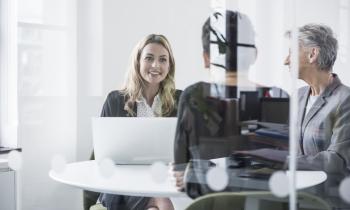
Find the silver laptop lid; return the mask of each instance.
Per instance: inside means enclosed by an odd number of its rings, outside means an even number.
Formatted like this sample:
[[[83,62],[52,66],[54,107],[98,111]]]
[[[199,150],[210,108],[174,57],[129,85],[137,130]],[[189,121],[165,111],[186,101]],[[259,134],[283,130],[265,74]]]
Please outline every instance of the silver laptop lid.
[[[151,164],[157,161],[161,161],[167,163],[173,161],[173,148],[177,118],[165,118],[121,117],[101,117],[92,119],[93,142],[95,158],[98,162],[108,157],[117,164]]]

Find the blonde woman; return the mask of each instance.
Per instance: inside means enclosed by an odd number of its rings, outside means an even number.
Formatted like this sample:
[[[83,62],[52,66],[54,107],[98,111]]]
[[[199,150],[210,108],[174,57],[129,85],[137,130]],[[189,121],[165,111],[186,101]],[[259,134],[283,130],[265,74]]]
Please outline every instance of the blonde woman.
[[[132,54],[132,59],[130,67],[127,73],[126,81],[122,89],[110,92],[105,102],[102,110],[101,117],[175,117],[177,113],[177,104],[181,91],[175,89],[174,77],[175,71],[175,63],[172,51],[169,43],[165,36],[156,34],[152,34],[147,36],[137,44]],[[99,198],[101,202],[108,210],[127,209],[174,209],[168,198],[153,198],[126,196],[119,195],[101,194]],[[84,198],[91,197],[86,192]]]
[[[147,36],[137,45],[132,54],[132,62],[127,75],[126,81],[123,88],[120,90],[113,91],[108,95],[101,114],[102,117],[157,117],[176,116],[177,99],[181,93],[181,91],[175,89],[174,77],[175,71],[175,63],[172,51],[169,43],[165,36],[161,35],[152,34]]]

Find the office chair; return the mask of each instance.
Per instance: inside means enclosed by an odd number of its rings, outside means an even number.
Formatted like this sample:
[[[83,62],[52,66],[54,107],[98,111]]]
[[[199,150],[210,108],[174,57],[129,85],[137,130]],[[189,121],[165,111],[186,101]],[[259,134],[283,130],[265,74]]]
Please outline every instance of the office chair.
[[[332,208],[327,202],[323,200],[319,197],[312,195],[308,193],[307,193],[302,192],[298,193],[298,205],[299,203],[298,209],[303,210],[312,210],[316,209],[325,210],[331,210]]]
[[[107,210],[107,208],[106,208],[101,204],[96,204],[92,206],[88,209],[91,210]]]
[[[233,210],[256,209],[262,210],[266,209],[283,210],[288,210],[289,208],[288,198],[281,199],[276,197],[269,192],[265,191],[251,191],[249,192],[231,192],[215,193],[206,195],[198,198],[185,209],[188,210]],[[319,198],[306,193],[298,193],[298,210],[317,210],[332,210],[327,203]]]
[[[84,210],[91,210],[90,206],[91,207],[95,205],[100,193],[96,192],[89,191],[85,190],[83,190],[83,204]],[[92,153],[90,157],[90,160],[95,160],[94,153],[94,151],[92,151]]]

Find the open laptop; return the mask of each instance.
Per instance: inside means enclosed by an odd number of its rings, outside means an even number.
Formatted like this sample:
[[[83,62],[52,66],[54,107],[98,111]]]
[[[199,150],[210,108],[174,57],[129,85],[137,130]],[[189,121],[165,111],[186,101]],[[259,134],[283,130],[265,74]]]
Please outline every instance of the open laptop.
[[[95,159],[99,161],[103,160],[105,158],[109,158],[117,164],[151,164],[157,161],[161,161],[167,163],[173,161],[173,149],[177,118],[164,118],[122,117],[101,117],[92,119],[93,146],[94,148]]]

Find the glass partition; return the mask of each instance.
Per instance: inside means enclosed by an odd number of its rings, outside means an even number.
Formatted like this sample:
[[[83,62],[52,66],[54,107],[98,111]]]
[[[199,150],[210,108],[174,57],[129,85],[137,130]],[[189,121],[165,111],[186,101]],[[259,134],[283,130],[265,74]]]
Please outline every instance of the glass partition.
[[[189,209],[205,204],[201,209],[227,209],[237,205],[245,209],[350,209],[350,182],[348,176],[350,163],[350,109],[350,78],[346,69],[349,64],[350,2],[346,0],[310,0],[306,2],[298,0],[217,0],[167,1],[161,0],[141,1],[137,0],[119,1],[64,1],[60,2],[36,0],[26,2],[18,0],[18,91],[19,145],[24,152],[9,154],[9,166],[18,171],[18,209],[79,209],[87,209],[97,203],[114,208],[146,209],[157,206],[161,209]],[[44,184],[46,190],[36,190]]]
[[[349,64],[349,54],[347,53],[349,48],[349,12],[350,6],[348,1],[321,1],[317,8],[315,15],[311,17],[307,15],[309,10],[316,1],[311,1],[306,4],[300,1],[296,1],[296,26],[300,27],[298,36],[299,50],[299,78],[305,82],[311,88],[303,89],[298,93],[299,105],[299,118],[303,112],[304,114],[303,120],[299,128],[301,131],[300,152],[297,158],[298,168],[305,167],[313,171],[323,171],[328,178],[323,183],[314,188],[308,188],[302,191],[308,192],[321,198],[334,209],[344,209],[349,208],[349,197],[348,178],[349,162],[348,157],[349,145],[348,138],[349,134],[348,109],[349,105],[348,94],[349,76],[343,69]],[[315,68],[307,68],[309,63],[315,63]],[[314,73],[306,72],[310,69],[318,69]],[[312,59],[317,53],[317,60]],[[327,14],[333,14],[331,19]]]
[[[224,191],[235,192],[250,199],[256,199],[268,206],[283,209],[296,207],[296,190],[297,186],[295,177],[300,173],[292,168],[288,170],[290,163],[295,165],[296,147],[291,147],[291,141],[297,141],[292,137],[296,131],[288,128],[295,122],[294,114],[290,115],[296,107],[289,104],[295,100],[292,92],[296,89],[296,75],[291,74],[284,65],[285,58],[282,54],[288,55],[288,42],[285,38],[285,32],[293,26],[289,23],[288,15],[295,15],[286,12],[288,2],[277,3],[268,1],[263,2],[257,1],[212,1],[209,17],[202,27],[202,41],[204,58],[208,57],[207,67],[211,77],[208,81],[196,83],[183,91],[179,107],[177,132],[175,139],[175,164],[178,163],[177,171],[185,170],[186,188],[187,194],[193,198],[211,193]],[[310,183],[306,188],[320,183],[322,181]]]

